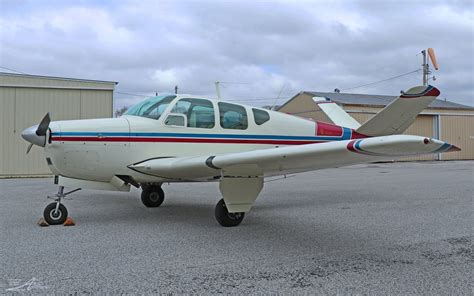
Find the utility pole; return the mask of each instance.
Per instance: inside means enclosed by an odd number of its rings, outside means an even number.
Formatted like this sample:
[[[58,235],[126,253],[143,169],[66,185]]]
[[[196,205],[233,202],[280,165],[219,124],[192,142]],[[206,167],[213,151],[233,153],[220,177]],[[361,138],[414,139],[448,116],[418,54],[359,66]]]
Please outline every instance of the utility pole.
[[[421,52],[423,56],[423,65],[422,63],[423,71],[423,84],[425,87],[428,83],[428,79],[430,71],[429,70],[429,63],[428,65],[426,50],[422,50]]]
[[[218,99],[221,100],[220,86],[220,82],[218,81],[216,81],[215,84],[216,90],[216,94]]]

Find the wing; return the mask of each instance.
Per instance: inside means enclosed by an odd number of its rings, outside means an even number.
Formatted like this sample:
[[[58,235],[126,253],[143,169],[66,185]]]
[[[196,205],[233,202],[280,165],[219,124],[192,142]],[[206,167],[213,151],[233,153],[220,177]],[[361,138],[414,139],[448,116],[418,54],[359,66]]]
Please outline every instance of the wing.
[[[191,157],[178,157],[160,158],[147,160],[130,165],[129,168],[142,173],[178,180],[188,181],[193,180],[207,180],[218,179],[222,177],[244,177],[281,175],[320,169],[337,167],[383,160],[391,160],[400,156],[448,152],[449,151],[460,151],[457,147],[441,141],[418,136],[397,135],[361,139],[283,147],[217,155],[211,155]]]

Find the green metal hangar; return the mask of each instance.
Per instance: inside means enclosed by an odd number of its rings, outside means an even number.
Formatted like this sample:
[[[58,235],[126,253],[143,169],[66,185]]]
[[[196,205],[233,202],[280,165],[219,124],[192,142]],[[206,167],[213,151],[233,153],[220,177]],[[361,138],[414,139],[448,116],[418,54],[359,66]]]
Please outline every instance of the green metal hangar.
[[[26,176],[38,176],[51,174],[46,164],[43,153],[38,147],[33,147],[29,154],[25,155],[28,144],[21,137],[21,133],[25,128],[39,123],[46,113],[50,112],[52,121],[67,119],[78,119],[112,117],[113,113],[113,93],[116,82],[78,79],[5,73],[0,73],[0,116],[1,120],[0,133],[0,178]]]
[[[474,107],[437,99],[428,106],[416,119],[416,120],[405,133],[408,134],[426,136],[443,140],[460,147],[463,151],[444,154],[416,157],[405,158],[405,160],[459,160],[474,159]],[[387,105],[397,97],[393,96],[337,93],[303,91],[296,95],[278,109],[278,111],[320,121],[331,122],[329,118],[325,115],[313,101],[312,97],[325,97],[335,102],[340,106],[360,123],[364,122]]]

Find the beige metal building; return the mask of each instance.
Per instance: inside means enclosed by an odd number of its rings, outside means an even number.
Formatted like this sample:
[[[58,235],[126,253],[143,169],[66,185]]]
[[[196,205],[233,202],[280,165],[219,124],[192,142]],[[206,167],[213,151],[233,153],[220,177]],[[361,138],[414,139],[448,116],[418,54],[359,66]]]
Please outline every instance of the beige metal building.
[[[463,151],[444,154],[416,157],[405,158],[405,160],[447,160],[474,159],[474,107],[459,104],[447,101],[437,99],[418,116],[416,120],[405,133],[408,134],[426,136],[443,140],[460,147]],[[396,98],[395,96],[319,92],[303,91],[296,95],[278,109],[281,112],[287,113],[320,121],[331,122],[329,118],[322,112],[312,99],[314,97],[326,97],[340,105],[348,113],[361,123],[364,122]]]
[[[25,128],[39,123],[46,113],[50,112],[51,120],[78,119],[112,117],[113,111],[113,92],[116,82],[65,78],[5,73],[0,73],[0,116],[1,120],[0,133],[0,178],[18,176],[34,176],[51,174],[46,164],[42,150],[38,147],[33,147],[29,154],[25,154],[28,144],[21,137],[21,133]]]

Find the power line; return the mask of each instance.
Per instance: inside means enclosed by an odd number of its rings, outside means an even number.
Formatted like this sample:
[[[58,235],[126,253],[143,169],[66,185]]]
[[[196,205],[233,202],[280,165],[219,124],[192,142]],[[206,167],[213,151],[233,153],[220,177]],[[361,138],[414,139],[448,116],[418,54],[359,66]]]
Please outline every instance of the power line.
[[[5,67],[1,66],[0,67],[0,68],[15,72],[22,74],[23,74],[27,75],[28,74],[20,71]]]
[[[235,98],[229,97],[231,98],[226,98],[226,101],[237,102],[265,102],[265,101],[270,103],[271,102],[276,98],[259,98],[241,99]],[[281,97],[280,100],[283,99],[288,99],[292,97]],[[151,96],[147,96],[145,97],[149,97]]]
[[[249,99],[236,99],[232,101],[240,101],[244,102],[246,101],[250,102],[255,101],[271,101],[275,99],[276,98],[253,98]],[[282,97],[279,99],[288,99],[292,97],[290,97]]]
[[[280,90],[280,91],[277,97],[273,103],[271,107],[272,111],[273,110],[277,102],[280,98],[281,95],[283,91],[286,86],[287,82],[285,82]]]
[[[217,81],[221,84],[251,84],[253,83],[243,82],[231,82],[221,81]]]
[[[276,98],[274,97],[263,97],[253,98],[249,98],[249,96],[231,96],[227,99],[235,99],[235,101],[264,101],[273,100]],[[114,93],[121,94],[131,96],[150,97],[153,95],[144,95],[132,93],[118,92],[117,91]],[[279,97],[277,101],[282,99],[286,99],[291,98],[290,96],[286,96],[284,97]],[[244,99],[239,99],[242,98]]]
[[[245,95],[231,95],[228,97],[237,98],[243,98],[245,99],[250,97],[251,99],[251,96]],[[289,96],[293,96],[295,94],[286,93],[285,94],[280,94],[280,97],[278,99],[285,97]],[[259,97],[257,98],[264,99],[275,99],[275,97]],[[283,95],[283,97],[281,96]]]
[[[130,93],[121,92],[115,91],[115,93],[120,94],[132,96],[148,97],[154,96],[152,95],[145,95]]]
[[[419,69],[415,70],[402,74],[391,77],[381,80],[366,84],[353,87],[342,89],[340,90],[343,91],[350,90],[363,87],[372,85],[384,82],[398,78],[415,73],[420,71],[422,69]]]

